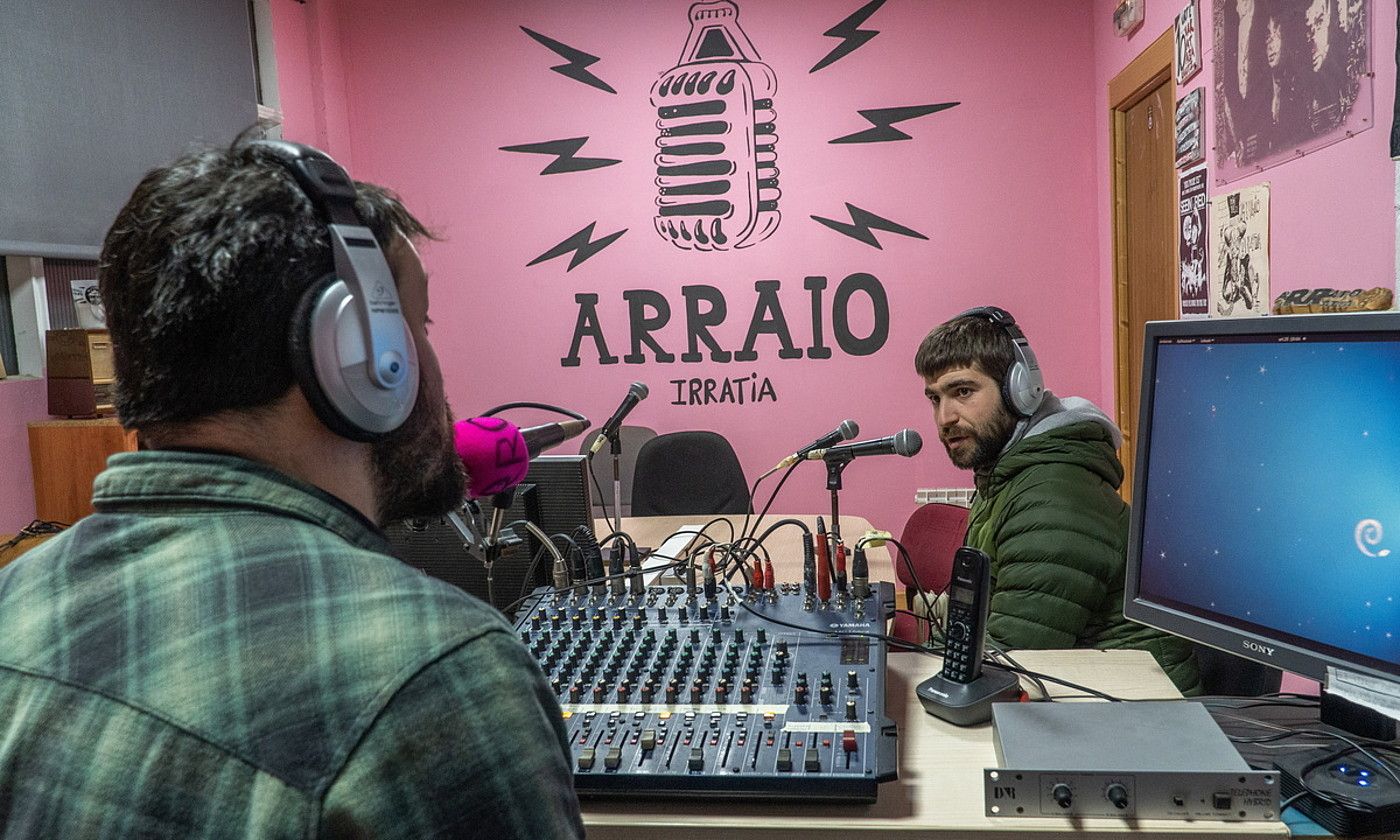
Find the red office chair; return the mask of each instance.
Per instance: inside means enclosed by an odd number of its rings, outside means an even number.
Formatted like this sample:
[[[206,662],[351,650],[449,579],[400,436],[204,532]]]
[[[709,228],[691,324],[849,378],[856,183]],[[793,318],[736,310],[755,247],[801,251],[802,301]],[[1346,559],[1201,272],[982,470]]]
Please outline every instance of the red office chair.
[[[964,544],[969,510],[960,506],[940,503],[931,503],[918,507],[905,524],[900,540],[909,552],[918,583],[926,591],[932,592],[943,589],[950,579],[954,552]],[[928,639],[928,623],[899,612],[895,617],[891,634],[899,638],[922,643]],[[896,549],[892,547],[891,555],[897,580],[905,586],[905,608],[912,610],[915,596],[915,580]]]

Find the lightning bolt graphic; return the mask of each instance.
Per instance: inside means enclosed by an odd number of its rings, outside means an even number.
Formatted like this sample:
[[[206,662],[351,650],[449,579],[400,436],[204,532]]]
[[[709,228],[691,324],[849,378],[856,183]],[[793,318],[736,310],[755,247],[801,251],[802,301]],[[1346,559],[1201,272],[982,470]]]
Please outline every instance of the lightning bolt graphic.
[[[500,147],[502,151],[551,155],[556,158],[539,173],[544,175],[585,171],[610,166],[621,162],[615,159],[574,157],[576,153],[589,141],[588,136],[566,139]]]
[[[849,224],[812,215],[812,219],[844,235],[881,250],[882,246],[871,230],[880,230],[924,240],[928,237],[914,230],[864,210],[847,202],[845,206],[852,220]]]
[[[872,124],[872,128],[830,140],[830,144],[842,144],[884,142],[913,139],[910,135],[893,127],[894,123],[901,122],[935,113],[959,105],[959,101],[926,105],[860,110],[858,114]]]
[[[533,39],[566,60],[567,63],[550,67],[553,71],[594,88],[615,94],[615,90],[605,82],[586,70],[587,67],[597,62],[599,58],[521,26],[522,30]]]
[[[566,271],[571,271],[579,265],[626,233],[627,228],[593,241],[592,235],[597,222],[593,222],[528,263],[527,267],[556,258],[570,252],[575,252]]]
[[[871,0],[871,1],[825,32],[824,36],[843,40],[808,72],[814,73],[834,63],[862,46],[878,34],[879,30],[863,30],[858,28],[884,4],[887,0]]]

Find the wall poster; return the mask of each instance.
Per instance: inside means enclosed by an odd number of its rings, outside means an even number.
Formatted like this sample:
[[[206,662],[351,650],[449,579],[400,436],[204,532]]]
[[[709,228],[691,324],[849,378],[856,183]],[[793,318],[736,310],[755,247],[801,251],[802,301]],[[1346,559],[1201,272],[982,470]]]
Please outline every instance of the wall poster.
[[[1207,178],[1205,166],[1181,174],[1179,185],[1179,210],[1180,230],[1179,253],[1179,288],[1180,314],[1182,318],[1205,317],[1209,315],[1208,273],[1209,237],[1207,226]]]
[[[1199,8],[1196,0],[1192,0],[1177,16],[1175,22],[1175,79],[1178,86],[1195,76],[1200,70],[1202,65]]]
[[[1177,103],[1175,117],[1175,142],[1176,164],[1177,168],[1186,168],[1202,162],[1204,158],[1203,128],[1202,124],[1203,102],[1203,88],[1198,87],[1184,95]]]
[[[1209,237],[1214,244],[1215,256],[1211,263],[1209,286],[1211,316],[1240,317],[1268,314],[1269,304],[1269,183],[1264,183],[1212,198],[1209,203]]]
[[[1373,125],[1374,101],[1370,43],[1372,0],[1218,0],[1213,9],[1216,161],[1213,166],[1217,184],[1227,183],[1355,134]]]

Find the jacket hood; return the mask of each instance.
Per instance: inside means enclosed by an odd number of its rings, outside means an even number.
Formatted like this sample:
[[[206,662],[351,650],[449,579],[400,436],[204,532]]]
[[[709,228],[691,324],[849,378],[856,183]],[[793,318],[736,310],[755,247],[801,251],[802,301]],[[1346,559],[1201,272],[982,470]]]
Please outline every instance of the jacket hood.
[[[1089,400],[1077,397],[1059,398],[1047,391],[1042,404],[1035,414],[1020,421],[998,459],[989,472],[976,474],[977,493],[984,495],[994,493],[999,486],[1027,467],[1047,463],[1064,463],[1081,467],[1095,474],[1116,489],[1123,482],[1124,470],[1115,452],[1122,442],[1122,435],[1114,422]]]

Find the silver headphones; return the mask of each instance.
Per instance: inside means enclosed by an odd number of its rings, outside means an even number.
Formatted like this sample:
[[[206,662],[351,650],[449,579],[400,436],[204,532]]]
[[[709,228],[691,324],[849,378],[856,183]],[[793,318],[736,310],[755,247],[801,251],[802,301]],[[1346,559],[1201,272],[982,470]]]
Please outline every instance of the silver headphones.
[[[312,147],[284,141],[260,140],[252,142],[291,174],[327,225],[334,253],[334,271],[305,290],[292,317],[290,335],[292,365],[301,389],[320,420],[335,433],[355,441],[372,441],[400,427],[412,411],[419,387],[419,365],[412,336],[402,315],[394,277],[381,248],[355,208],[356,188],[345,170],[324,153]]]
[[[1011,413],[1020,417],[1030,417],[1038,409],[1044,399],[1044,384],[1042,372],[1025,336],[1016,324],[1014,317],[1004,309],[992,306],[983,306],[967,310],[954,318],[981,317],[1002,328],[1011,338],[1015,360],[1001,383],[1001,392],[1004,404]]]

